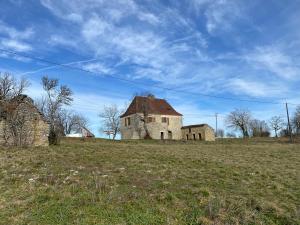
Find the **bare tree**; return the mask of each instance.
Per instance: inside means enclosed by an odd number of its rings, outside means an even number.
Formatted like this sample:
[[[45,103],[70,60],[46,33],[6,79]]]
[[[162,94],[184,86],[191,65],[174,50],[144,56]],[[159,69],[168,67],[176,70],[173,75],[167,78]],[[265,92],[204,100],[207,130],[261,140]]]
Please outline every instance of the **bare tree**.
[[[280,131],[284,126],[284,121],[282,117],[280,116],[274,116],[270,119],[269,123],[272,129],[273,130],[274,130],[276,138],[278,137],[278,131]]]
[[[24,92],[30,85],[30,83],[24,78],[20,78],[22,79],[18,80],[10,74],[8,73],[0,73],[0,101],[7,101],[12,99],[24,93]]]
[[[13,144],[15,146],[25,146],[31,144],[32,144],[33,140],[32,136],[32,128],[33,124],[31,124],[31,122],[27,120],[28,115],[25,114],[27,113],[21,110],[17,109],[8,113],[4,123],[4,139],[6,140],[6,144],[8,144],[12,141],[13,142],[9,144]]]
[[[57,117],[58,123],[59,123],[64,135],[70,134],[73,132],[79,132],[80,129],[88,126],[88,119],[84,116],[75,112],[65,109],[60,109],[58,113],[57,112],[58,118]],[[42,113],[47,114],[47,110],[48,106],[46,98],[40,98],[35,101],[35,105]]]
[[[240,109],[236,109],[236,110],[232,112],[227,116],[226,121],[227,124],[229,128],[234,128],[232,129],[238,130],[242,133],[243,137],[249,137],[249,126],[251,119],[251,114],[249,110]]]
[[[147,120],[149,116],[149,112],[150,108],[149,101],[150,98],[154,98],[154,95],[150,94],[149,93],[147,97],[143,99],[142,106],[142,111],[143,115],[144,116],[140,117],[140,121],[143,123],[143,127],[145,131],[145,135],[144,139],[152,139],[150,135],[147,123]]]
[[[47,114],[47,98],[43,96],[40,98],[38,98],[34,100],[34,104],[39,111],[45,115]]]
[[[142,133],[144,125],[142,126],[141,127],[142,116],[138,114],[135,114],[133,118],[133,124],[134,130],[138,133],[139,139],[145,138],[143,136],[142,138]]]
[[[289,129],[287,128],[283,129],[281,129],[279,135],[281,137],[289,137],[290,136]]]
[[[254,137],[269,137],[270,135],[270,129],[265,121],[256,119],[254,119],[250,121],[249,126],[251,134]]]
[[[50,144],[59,144],[60,137],[63,135],[63,128],[61,124],[60,116],[63,106],[70,105],[73,100],[72,93],[71,89],[64,85],[59,86],[59,82],[58,79],[51,79],[46,76],[45,75],[42,79],[43,90],[47,93],[43,101],[44,112],[43,112],[46,116],[50,124],[50,128],[49,141]]]
[[[144,92],[137,94],[137,92],[134,96],[134,97],[141,96],[145,98],[140,102],[142,111],[142,115],[136,114],[134,118],[134,126],[136,131],[138,132],[139,138],[150,139],[152,139],[148,127],[148,121],[147,121],[149,116],[150,106],[149,102],[150,100],[155,98],[155,96],[150,92]],[[142,137],[142,133],[143,129],[145,131],[145,135],[146,136]],[[142,128],[141,126],[142,123]]]
[[[292,121],[294,130],[295,130],[295,134],[299,135],[300,133],[300,106],[297,106],[296,111],[293,117]]]
[[[84,116],[77,113],[72,112],[64,109],[59,114],[60,122],[63,127],[65,135],[70,134],[73,132],[80,132],[80,130],[88,125],[88,119],[84,117]]]
[[[31,124],[26,120],[26,116],[30,116],[22,110],[18,109],[19,100],[24,98],[23,92],[31,85],[27,80],[23,78],[18,80],[12,75],[8,73],[0,73],[0,116],[4,117],[3,126],[3,136],[6,144],[11,144],[17,146],[24,146],[28,144],[31,144],[26,141],[32,137],[30,128]]]
[[[99,113],[99,117],[101,118],[102,128],[103,130],[107,131],[112,132],[113,137],[113,141],[116,137],[116,136],[120,131],[120,118],[121,112],[116,105],[113,105],[109,106],[104,106],[103,110]]]

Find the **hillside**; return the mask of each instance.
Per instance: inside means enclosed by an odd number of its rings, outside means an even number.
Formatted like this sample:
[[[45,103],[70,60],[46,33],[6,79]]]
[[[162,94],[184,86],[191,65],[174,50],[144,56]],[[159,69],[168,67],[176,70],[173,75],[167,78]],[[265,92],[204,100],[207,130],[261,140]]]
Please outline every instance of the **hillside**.
[[[300,165],[300,144],[289,144],[266,140],[241,141],[237,140],[221,141],[216,143],[194,142],[185,143],[179,142],[140,141],[116,142],[92,139],[87,141],[69,139],[63,141],[62,146],[45,148],[11,149],[0,149],[0,224],[141,224],[288,224],[300,224],[300,181],[299,177]]]

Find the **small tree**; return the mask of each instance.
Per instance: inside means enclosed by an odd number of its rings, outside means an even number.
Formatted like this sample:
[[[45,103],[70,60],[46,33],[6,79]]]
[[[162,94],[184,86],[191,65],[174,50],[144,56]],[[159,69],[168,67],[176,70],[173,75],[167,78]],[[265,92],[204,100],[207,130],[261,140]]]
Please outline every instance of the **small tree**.
[[[236,110],[232,112],[227,116],[226,121],[227,124],[229,128],[234,128],[232,129],[238,130],[242,133],[243,137],[249,137],[249,133],[248,128],[249,130],[249,124],[251,120],[251,114],[249,110],[237,109]]]
[[[21,80],[17,80],[15,77],[8,73],[0,73],[0,101],[8,101],[15,98],[16,97],[22,95],[26,89],[27,88],[30,86],[30,83],[24,78],[19,79]]]
[[[273,116],[270,120],[269,122],[270,126],[272,129],[273,130],[274,130],[276,138],[278,137],[278,133],[284,126],[284,121],[282,117],[280,116]]]
[[[99,113],[99,117],[101,118],[102,128],[104,130],[110,132],[112,132],[113,137],[113,141],[116,137],[116,136],[120,131],[120,118],[121,112],[116,105],[113,105],[109,106],[104,106],[103,110]]]
[[[63,106],[70,105],[73,100],[72,93],[71,89],[64,85],[59,86],[59,82],[58,79],[51,79],[46,76],[45,75],[42,79],[43,90],[47,93],[43,101],[43,108],[44,112],[43,112],[46,116],[50,124],[49,144],[59,144],[60,138],[63,134],[63,128],[60,122],[60,114],[62,110]]]

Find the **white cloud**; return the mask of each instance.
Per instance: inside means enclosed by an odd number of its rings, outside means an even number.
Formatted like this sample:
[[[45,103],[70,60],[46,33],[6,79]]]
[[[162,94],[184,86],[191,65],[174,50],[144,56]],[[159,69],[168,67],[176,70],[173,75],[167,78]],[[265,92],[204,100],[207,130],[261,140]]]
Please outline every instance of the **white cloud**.
[[[59,17],[67,20],[64,15],[75,14],[83,18],[73,36],[78,36],[77,41],[67,38],[63,39],[56,36],[51,37],[52,42],[63,44],[67,47],[73,45],[80,47],[86,51],[92,51],[97,58],[118,60],[123,65],[129,66],[135,73],[131,74],[133,78],[144,77],[156,81],[170,84],[183,81],[181,77],[191,72],[189,68],[193,67],[188,59],[192,54],[193,60],[204,61],[209,60],[204,51],[200,51],[201,48],[206,48],[208,44],[202,34],[196,30],[193,24],[176,10],[165,8],[160,8],[167,12],[162,14],[146,11],[145,7],[141,7],[131,0],[124,1],[114,0],[112,2],[104,1],[91,1],[88,3],[82,3],[78,6],[78,1],[59,1],[42,0],[41,3]],[[187,31],[188,35],[184,37],[180,37],[174,42],[170,41],[168,35],[163,35],[169,32],[169,26],[179,29],[183,29]],[[137,19],[130,25],[121,24],[127,19],[132,20],[132,17]],[[165,31],[161,33],[154,31],[152,25]],[[197,47],[187,44],[191,39]],[[98,71],[103,71],[104,68],[98,66]]]
[[[70,14],[66,16],[67,19],[73,22],[77,22],[78,23],[82,22],[83,19],[81,15],[79,14],[74,13],[70,13]]]
[[[102,63],[97,62],[95,63],[88,63],[82,66],[84,69],[92,72],[99,73],[99,75],[108,74],[113,74],[114,72],[114,70],[110,67],[109,67]]]
[[[34,36],[34,33],[33,28],[27,28],[24,30],[18,30],[14,28],[7,25],[0,21],[0,34],[2,34],[6,35],[12,39],[23,40],[25,40],[29,39]]]
[[[50,44],[53,45],[59,45],[71,47],[78,47],[78,44],[76,38],[75,40],[70,38],[66,38],[65,36],[61,35],[51,35],[49,41]]]
[[[31,51],[32,49],[32,47],[30,45],[20,41],[11,39],[2,39],[1,42],[1,47],[3,47],[7,49],[10,49],[15,51],[22,52]]]
[[[159,23],[160,21],[158,17],[151,13],[140,13],[139,12],[138,17],[141,21],[145,21],[151,24],[155,24],[154,25]]]
[[[298,57],[293,57],[285,53],[277,47],[267,46],[265,47],[260,47],[256,48],[253,52],[251,52],[244,56],[244,59],[250,64],[256,67],[267,70],[272,73],[276,74],[279,77],[287,79],[300,79],[300,66],[299,62]]]
[[[239,9],[235,1],[221,0],[214,0],[216,1],[211,1],[211,3],[207,8],[205,12],[205,14],[207,21],[206,25],[207,31],[211,34],[215,34],[213,33],[220,30],[225,31],[226,31],[230,30],[235,19],[237,19],[240,15]]]
[[[241,17],[240,7],[239,6],[238,1],[224,0],[190,0],[189,3],[192,12],[196,12],[196,13],[201,19],[204,14],[206,21],[206,28],[208,32],[212,35],[214,35],[219,32],[229,31],[231,30],[236,19],[240,19]]]
[[[7,36],[1,38],[0,46],[3,48],[21,52],[31,51],[34,48],[29,43],[25,42],[32,38],[34,35],[33,29],[32,28],[28,28],[22,31],[9,26],[0,21],[0,34]]]
[[[297,65],[288,54],[265,51],[251,51],[245,54],[237,52],[222,52],[218,55],[210,54],[214,46],[210,46],[210,39],[200,32],[197,24],[188,17],[182,15],[182,11],[175,8],[166,7],[156,2],[150,7],[142,6],[131,0],[124,1],[116,0],[109,1],[99,0],[91,0],[84,2],[77,0],[72,1],[42,0],[42,3],[58,17],[68,22],[76,22],[76,26],[71,28],[69,34],[61,33],[51,37],[52,42],[63,46],[77,46],[83,53],[92,53],[95,58],[101,58],[101,62],[97,62],[84,65],[85,69],[104,74],[117,74],[121,76],[127,76],[127,79],[147,79],[158,83],[158,85],[174,88],[187,89],[194,92],[219,94],[230,93],[235,95],[244,94],[255,97],[279,96],[288,85],[279,85],[278,80],[274,79],[274,74],[282,74],[286,77],[296,77]],[[238,2],[226,0],[195,0],[191,2],[196,7],[197,13],[202,14],[202,18],[206,18],[206,28],[211,35],[216,36],[224,32],[232,31],[238,19],[244,20],[241,7]],[[266,78],[260,74],[262,68],[271,72],[268,76],[271,80],[266,82]],[[244,74],[243,79],[229,79],[235,74]],[[118,69],[125,66],[128,71],[119,73]],[[73,21],[66,17],[74,17]]]
[[[280,85],[278,85],[270,83],[264,83],[256,81],[246,80],[238,78],[234,79],[229,80],[228,84],[228,88],[232,90],[235,94],[242,94],[240,93],[246,94],[250,96],[257,97],[270,97],[275,96],[282,95],[285,93],[283,92],[284,88]]]
[[[82,30],[82,34],[86,41],[94,41],[100,44],[101,43],[98,38],[102,38],[106,36],[104,35],[109,35],[110,30],[112,29],[112,25],[108,23],[99,17],[98,16],[94,16],[88,20],[87,21],[87,22],[83,24]]]

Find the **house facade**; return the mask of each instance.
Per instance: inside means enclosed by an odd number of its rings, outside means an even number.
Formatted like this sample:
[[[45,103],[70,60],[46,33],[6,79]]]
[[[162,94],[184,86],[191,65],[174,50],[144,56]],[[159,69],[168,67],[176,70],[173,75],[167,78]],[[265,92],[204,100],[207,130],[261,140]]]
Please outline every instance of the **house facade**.
[[[136,96],[131,103],[126,111],[121,117],[121,126],[120,130],[122,139],[143,139],[147,138],[154,139],[161,139],[178,140],[182,139],[181,126],[182,128],[182,114],[178,113],[166,100],[162,99],[158,99],[151,96],[144,97],[140,96]]]
[[[215,133],[213,128],[206,124],[197,124],[199,125],[195,125],[185,126],[181,128],[182,132],[182,138],[185,140],[198,140],[211,141],[215,141]]]
[[[49,124],[44,117],[34,105],[33,100],[25,95],[20,95],[9,101],[0,101],[0,145],[13,146],[11,145],[26,146],[48,146]]]
[[[206,124],[202,124],[186,126],[182,126],[182,114],[178,113],[165,99],[157,99],[152,96],[144,97],[136,96],[131,103],[126,111],[121,117],[121,125],[120,130],[122,139],[144,139],[151,138],[149,139],[174,140],[192,140],[215,141],[215,136],[214,129]]]

